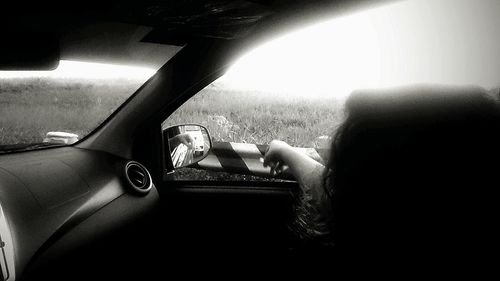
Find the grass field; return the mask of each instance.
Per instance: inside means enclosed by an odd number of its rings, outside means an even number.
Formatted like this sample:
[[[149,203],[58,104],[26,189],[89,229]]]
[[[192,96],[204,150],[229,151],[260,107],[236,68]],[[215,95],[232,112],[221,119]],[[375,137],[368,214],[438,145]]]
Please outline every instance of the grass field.
[[[341,119],[339,101],[319,99],[278,96],[267,93],[243,92],[227,91],[215,85],[210,85],[188,101],[164,122],[163,126],[187,123],[198,123],[208,128],[214,141],[227,141],[266,144],[275,139],[281,139],[295,146],[310,147],[318,146],[318,136],[329,135]],[[5,145],[41,142],[48,131],[61,131],[75,133],[82,137],[89,133],[103,121],[142,84],[136,81],[122,80],[91,81],[85,80],[60,80],[45,78],[0,79],[0,146]],[[187,168],[176,173],[178,179],[199,179],[224,180],[255,180],[255,177],[198,171],[194,173]]]
[[[227,141],[260,144],[267,144],[274,139],[283,140],[296,147],[315,147],[327,145],[318,137],[332,134],[343,118],[342,102],[334,99],[295,97],[267,93],[230,91],[214,84],[207,87],[184,104],[163,123],[164,128],[175,124],[196,123],[207,126],[214,141]],[[62,131],[76,133],[81,137],[86,135],[102,122],[140,86],[141,82],[130,80],[58,80],[46,78],[0,79],[0,146],[13,144],[41,142],[48,131]],[[245,176],[234,178],[227,174],[219,176],[198,172],[204,179],[225,179],[238,180],[252,178]],[[498,98],[499,89],[491,89],[489,93]],[[192,173],[179,171],[178,175],[187,175],[188,180]]]
[[[334,99],[328,99],[297,97],[289,97],[281,95],[275,95],[268,93],[240,92],[224,90],[212,85],[203,90],[184,104],[165,121],[164,127],[182,123],[197,123],[207,127],[214,141],[227,141],[260,144],[266,144],[275,139],[283,140],[294,146],[303,147],[314,147],[318,145],[318,137],[331,134],[333,130],[341,121],[343,116],[341,102]]]
[[[339,104],[334,100],[326,100],[291,97],[279,97],[264,93],[226,91],[212,84],[188,101],[164,122],[164,126],[183,123],[198,123],[207,127],[215,141],[227,141],[265,144],[274,139],[281,139],[293,145],[310,147],[315,145],[317,137],[331,133],[332,129],[340,120]],[[47,78],[25,78],[21,79],[0,79],[0,145],[41,142],[48,131],[62,131],[75,133],[82,137],[87,134],[99,124],[133,93],[141,84],[137,82],[125,80],[88,81],[58,80]]]
[[[96,127],[135,91],[141,85],[137,81],[123,80],[92,80],[59,80],[48,78],[38,78],[4,79],[0,78],[0,145],[41,142],[48,131],[62,131],[75,133],[82,137]]]
[[[213,141],[261,144],[267,144],[274,139],[283,140],[296,147],[322,147],[330,145],[318,137],[331,135],[333,131],[341,122],[343,115],[341,102],[334,99],[326,99],[299,97],[289,97],[267,93],[230,91],[211,85],[206,88],[185,103],[163,123],[164,128],[178,124],[187,123],[195,123],[200,124],[208,128]],[[173,179],[180,180],[247,181],[276,180],[250,175],[238,175],[227,173],[195,170],[188,168],[181,168],[173,175]]]

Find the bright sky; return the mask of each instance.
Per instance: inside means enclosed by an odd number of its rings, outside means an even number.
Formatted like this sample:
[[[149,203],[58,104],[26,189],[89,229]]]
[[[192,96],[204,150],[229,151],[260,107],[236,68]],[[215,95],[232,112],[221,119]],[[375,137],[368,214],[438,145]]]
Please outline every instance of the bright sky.
[[[157,72],[153,69],[142,67],[138,67],[119,65],[86,62],[61,60],[57,69],[50,71],[0,71],[0,78],[14,78],[37,77],[68,78],[99,79],[113,79],[117,78],[122,79],[135,79],[145,81]]]
[[[409,0],[394,3],[331,20],[285,35],[250,52],[237,61],[217,83],[234,89],[282,92],[289,94],[346,97],[353,89],[372,87],[386,87],[409,84],[424,83],[453,84],[457,85],[474,84],[488,88],[500,86],[500,0]]]
[[[242,90],[252,90],[296,95],[346,97],[354,88],[383,87],[421,83],[456,84],[474,84],[488,88],[500,86],[500,0],[408,0],[394,3],[330,20],[280,37],[246,54],[216,83],[222,86]],[[12,72],[0,71],[0,78],[40,76],[44,77],[105,79],[120,78],[145,80],[155,73],[154,69],[63,60],[55,71],[23,72]]]

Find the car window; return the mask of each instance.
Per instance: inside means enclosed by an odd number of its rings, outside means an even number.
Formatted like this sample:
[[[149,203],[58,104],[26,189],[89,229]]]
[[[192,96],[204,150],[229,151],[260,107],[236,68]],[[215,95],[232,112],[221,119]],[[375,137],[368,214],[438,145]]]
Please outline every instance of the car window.
[[[245,145],[265,145],[274,139],[281,139],[296,147],[309,148],[317,148],[328,147],[332,128],[342,120],[341,101],[336,98],[316,98],[301,96],[288,97],[282,96],[277,97],[260,91],[242,91],[231,88],[225,84],[222,78],[205,88],[175,111],[162,125],[164,129],[178,124],[195,123],[204,126],[208,129],[214,145],[226,143]],[[196,179],[213,180],[261,180],[264,178],[254,175],[237,175],[233,173],[206,171],[194,171],[190,168],[180,168],[175,173],[176,179],[192,180]]]
[[[99,63],[84,61],[61,60],[57,69],[50,71],[0,71],[0,153],[4,153],[18,150],[26,150],[53,145],[68,145],[82,139],[97,127],[123,103],[143,84],[156,72],[158,68],[123,64]],[[170,49],[166,49],[167,51],[159,55],[158,61],[164,61],[172,56]]]
[[[491,95],[498,99],[500,80],[499,52],[500,48],[500,6],[498,1],[488,0],[473,1],[459,0],[415,0],[397,2],[339,17],[283,35],[251,51],[236,61],[226,74],[186,102],[163,123],[164,128],[174,124],[197,123],[207,126],[215,142],[266,144],[275,139],[286,141],[293,146],[308,147],[328,146],[335,129],[342,122],[342,103],[353,90],[363,88],[382,88],[417,84],[474,85],[486,88]],[[209,175],[204,171],[189,173],[181,169],[176,172],[178,179],[225,179]]]

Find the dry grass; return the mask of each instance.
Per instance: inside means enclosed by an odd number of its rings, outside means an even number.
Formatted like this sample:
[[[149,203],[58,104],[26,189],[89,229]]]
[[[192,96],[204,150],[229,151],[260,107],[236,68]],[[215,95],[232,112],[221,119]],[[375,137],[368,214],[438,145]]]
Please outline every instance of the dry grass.
[[[340,123],[343,115],[341,102],[333,99],[287,97],[263,93],[228,91],[214,85],[210,85],[188,101],[165,121],[163,126],[186,123],[198,123],[208,128],[214,141],[224,141],[266,144],[275,139],[283,140],[294,146],[303,147],[317,147],[319,136],[330,135]],[[62,131],[74,133],[84,137],[102,122],[142,84],[138,81],[120,80],[92,81],[58,80],[44,78],[0,79],[0,145],[41,142],[48,131]],[[237,176],[221,173],[179,171],[177,174],[183,179],[241,180],[257,179],[251,176]],[[499,89],[490,89],[489,94],[498,99]]]
[[[192,98],[164,122],[163,126],[185,123],[200,123],[208,128],[214,141],[227,141],[266,144],[275,139],[281,139],[295,146],[314,147],[319,136],[330,134],[335,126],[340,123],[342,115],[338,101],[289,97],[280,97],[262,93],[238,92],[229,92],[211,85]],[[139,87],[140,83],[126,80],[98,81],[53,80],[48,78],[12,79],[0,79],[0,145],[41,142],[48,131],[63,131],[85,136],[102,122]],[[259,180],[257,177],[198,171],[194,173],[187,168],[177,173],[179,179],[232,180]]]
[[[262,93],[240,92],[220,90],[213,86],[209,86],[184,104],[165,121],[163,127],[183,123],[197,123],[207,127],[214,141],[225,141],[261,144],[266,144],[275,139],[283,140],[294,146],[303,147],[316,147],[319,136],[330,135],[342,119],[341,102],[334,99],[327,99],[296,97],[287,97]]]
[[[209,86],[187,102],[165,121],[164,126],[182,123],[198,123],[208,127],[215,141],[227,141],[265,144],[274,139],[280,139],[296,146],[314,146],[317,137],[330,133],[339,122],[341,116],[337,101],[291,97],[278,97],[264,93],[230,92]],[[84,136],[99,124],[139,87],[140,83],[124,80],[105,81],[99,82],[94,81],[52,80],[48,78],[25,78],[23,79],[0,79],[0,144],[8,144],[40,142],[48,131],[65,131]]]
[[[25,78],[21,79],[0,79],[0,145],[41,142],[48,131],[62,131],[75,133],[82,137],[87,134],[103,121],[141,85],[137,82],[125,80],[88,81],[58,80],[47,78]]]

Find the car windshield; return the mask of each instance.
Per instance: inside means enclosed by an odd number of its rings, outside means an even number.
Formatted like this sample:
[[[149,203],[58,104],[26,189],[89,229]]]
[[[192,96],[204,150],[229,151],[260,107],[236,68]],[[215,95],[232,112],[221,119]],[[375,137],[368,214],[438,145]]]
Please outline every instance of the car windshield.
[[[50,71],[0,71],[0,153],[21,150],[33,149],[45,146],[60,145],[69,145],[83,138],[95,129],[123,103],[160,68],[161,64],[144,66],[135,64],[122,64],[69,60],[61,60],[57,69]],[[166,62],[172,55],[173,47],[157,56],[159,61]]]

